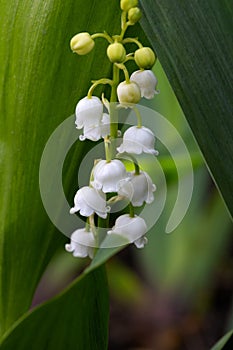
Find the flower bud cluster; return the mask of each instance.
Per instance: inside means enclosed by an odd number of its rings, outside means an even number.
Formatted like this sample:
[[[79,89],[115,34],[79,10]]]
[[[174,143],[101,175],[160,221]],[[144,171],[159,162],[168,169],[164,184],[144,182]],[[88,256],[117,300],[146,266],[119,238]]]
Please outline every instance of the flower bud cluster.
[[[136,107],[141,98],[152,99],[157,92],[157,80],[151,69],[156,61],[156,57],[151,48],[143,46],[136,38],[124,38],[127,27],[135,24],[142,17],[137,0],[121,0],[120,5],[122,12],[122,30],[120,35],[109,36],[106,32],[92,35],[86,32],[75,35],[70,41],[71,50],[79,55],[86,55],[93,49],[95,37],[104,37],[109,43],[106,54],[109,60],[113,65],[113,79],[102,78],[98,81],[94,81],[88,92],[87,96],[78,101],[75,111],[75,127],[83,131],[78,140],[104,141],[106,159],[96,160],[90,175],[89,184],[78,189],[74,197],[74,206],[69,210],[71,214],[78,213],[87,220],[84,228],[76,230],[71,236],[71,243],[66,245],[66,250],[73,253],[77,257],[88,257],[93,258],[95,252],[94,247],[98,247],[97,240],[99,243],[97,217],[106,220],[106,226],[110,221],[111,207],[115,202],[124,200],[127,204],[128,213],[119,213],[114,225],[106,229],[106,235],[118,235],[122,237],[129,243],[134,243],[137,248],[143,248],[147,241],[146,235],[147,225],[143,218],[134,214],[134,207],[140,207],[145,204],[153,203],[156,188],[147,172],[141,170],[135,157],[143,153],[155,156],[159,154],[155,147],[155,135],[151,130],[141,125],[141,117]],[[134,110],[137,117],[137,125],[129,127],[124,133],[121,144],[116,147],[115,139],[118,131],[114,126],[112,113],[118,114],[118,107],[110,108],[111,102],[119,102],[119,106],[126,108],[130,107]],[[98,97],[93,95],[94,88],[100,84],[109,84],[112,91],[111,96],[117,96],[118,100],[114,99],[108,100],[102,96],[102,100]],[[122,158],[126,152],[134,164],[135,170],[128,172]],[[126,64],[129,59],[134,60],[139,69],[129,75]],[[133,53],[126,54],[125,43],[135,43],[140,47]],[[124,72],[125,80],[120,81],[119,76],[120,69]]]

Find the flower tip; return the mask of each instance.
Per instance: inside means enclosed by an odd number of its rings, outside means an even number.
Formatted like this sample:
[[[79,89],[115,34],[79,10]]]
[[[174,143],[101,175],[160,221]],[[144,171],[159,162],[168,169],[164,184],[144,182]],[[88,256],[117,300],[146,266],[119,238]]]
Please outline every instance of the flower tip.
[[[145,237],[141,237],[143,238],[140,238],[134,242],[135,246],[139,249],[145,248],[143,247],[148,243],[148,239]]]
[[[76,212],[75,208],[71,208],[70,210],[70,214],[74,214]]]
[[[66,244],[65,246],[65,250],[68,252],[72,252],[73,250],[72,245],[70,244]]]
[[[87,138],[83,135],[80,135],[79,138],[80,141],[83,141]]]

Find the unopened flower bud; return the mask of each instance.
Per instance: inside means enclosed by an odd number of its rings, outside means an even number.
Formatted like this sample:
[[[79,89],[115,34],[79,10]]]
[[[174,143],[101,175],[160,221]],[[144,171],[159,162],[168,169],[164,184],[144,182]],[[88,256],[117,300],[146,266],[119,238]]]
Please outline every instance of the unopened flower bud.
[[[141,19],[142,15],[141,11],[138,7],[135,7],[131,8],[128,12],[128,19],[130,23],[130,24],[134,24],[138,22]]]
[[[107,49],[107,55],[109,59],[112,63],[121,63],[125,60],[126,54],[126,52],[124,46],[120,43],[112,43],[114,44],[110,44]]]
[[[95,43],[94,42],[89,33],[85,32],[75,35],[71,40],[70,43],[71,50],[79,55],[85,55],[89,53],[93,48]]]
[[[157,58],[155,55],[155,54],[151,48],[147,47],[143,47],[135,51],[135,55],[134,56],[136,64],[141,68],[146,69],[151,69],[154,64]]]
[[[132,8],[137,6],[138,4],[138,0],[121,0],[120,5],[120,6],[123,11],[127,11]]]
[[[120,83],[117,88],[117,93],[119,101],[123,106],[130,107],[130,105],[135,104],[136,104],[140,101],[141,97],[141,94],[139,86],[134,82],[127,83],[125,80],[124,82]]]

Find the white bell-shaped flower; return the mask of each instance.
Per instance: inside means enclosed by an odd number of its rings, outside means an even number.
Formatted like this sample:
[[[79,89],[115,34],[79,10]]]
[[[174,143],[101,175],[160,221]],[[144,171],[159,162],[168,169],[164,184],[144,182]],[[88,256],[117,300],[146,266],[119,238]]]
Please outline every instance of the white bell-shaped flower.
[[[149,175],[145,172],[140,172],[140,174],[138,174],[132,173],[132,176],[128,179],[121,180],[118,184],[118,194],[125,197],[129,199],[133,206],[137,207],[142,205],[145,201],[148,205],[149,204],[153,202],[154,198],[153,192],[156,190],[156,186],[153,184],[151,179]]]
[[[118,217],[112,230],[108,231],[108,234],[118,234],[122,236],[127,239],[130,243],[134,243],[137,247],[138,248],[143,248],[146,243],[147,243],[147,238],[143,235],[145,235],[147,231],[147,227],[145,222],[144,219],[138,216],[130,217],[129,214],[125,214]]]
[[[76,120],[75,122],[77,129],[87,128],[88,129],[92,127],[98,127],[100,125],[103,113],[103,105],[101,101],[98,97],[94,96],[90,97],[92,98],[85,97],[79,101],[76,107],[75,113],[76,115]]]
[[[107,213],[110,211],[110,207],[106,205],[106,195],[101,191],[95,189],[88,186],[85,186],[80,189],[77,192],[74,198],[74,207],[70,209],[70,213],[73,214],[76,212],[80,211],[80,215],[88,217],[94,213],[95,213],[99,216],[105,219],[107,217]]]
[[[105,193],[113,192],[117,192],[117,185],[119,181],[125,178],[127,178],[127,173],[124,164],[119,160],[115,159],[108,162],[106,160],[102,160],[97,163],[94,168],[93,173],[94,181],[91,182],[92,186],[98,190],[102,190]]]
[[[155,155],[158,155],[158,151],[154,149],[155,141],[155,137],[153,133],[150,129],[147,128],[142,126],[143,127],[132,126],[126,130],[123,136],[123,141],[122,143],[117,149],[118,152],[121,153],[125,152],[135,154],[147,153]]]
[[[99,125],[95,126],[93,126],[85,125],[83,129],[83,135],[80,135],[79,137],[80,141],[85,141],[83,140],[88,139],[92,141],[97,141],[106,136],[110,134],[110,116],[106,113],[104,113],[101,120]]]
[[[73,232],[70,239],[70,244],[66,244],[65,247],[66,251],[71,252],[72,252],[74,257],[77,257],[84,258],[88,256],[92,259],[94,255],[95,240],[92,232],[88,232],[84,227],[83,229],[79,229]]]
[[[134,82],[139,86],[141,93],[141,97],[145,97],[147,99],[151,99],[155,96],[154,95],[159,93],[159,91],[155,89],[158,83],[158,82],[154,74],[151,70],[140,70],[133,72],[130,78],[130,80]]]

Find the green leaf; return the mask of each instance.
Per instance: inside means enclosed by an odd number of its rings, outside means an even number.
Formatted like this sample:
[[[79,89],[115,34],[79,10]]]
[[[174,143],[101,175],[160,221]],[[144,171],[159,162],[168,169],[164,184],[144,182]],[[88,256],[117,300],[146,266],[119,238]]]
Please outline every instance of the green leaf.
[[[224,350],[230,349],[228,350],[232,349],[233,345],[233,339],[232,334],[233,336],[233,330],[232,330],[222,337],[211,349],[212,350],[219,350],[226,349]]]
[[[129,242],[126,238],[117,234],[112,234],[106,236],[96,254],[90,265],[86,268],[85,272],[87,273],[98,267],[104,263],[110,258],[121,250],[125,248]],[[106,248],[108,247],[113,247],[111,248]]]
[[[231,35],[233,28],[232,24],[233,8],[232,3],[226,0],[221,1],[217,0],[198,0],[194,2],[187,1],[153,0],[141,0],[141,4],[145,14],[142,21],[142,25],[168,77],[207,163],[210,170],[223,196],[231,214],[233,213],[233,145],[232,141],[233,137],[232,101],[233,89],[233,64],[232,60],[233,50]]]
[[[77,101],[86,95],[91,80],[109,75],[110,69],[105,53],[106,43],[97,38],[94,51],[84,57],[79,57],[71,52],[69,45],[70,38],[79,31],[87,31],[92,33],[108,29],[111,34],[118,32],[119,16],[112,15],[119,12],[119,1],[114,1],[109,7],[109,0],[88,0],[84,2],[80,0],[67,0],[66,2],[18,0],[7,1],[3,0],[0,5],[0,11],[2,15],[0,31],[0,140],[0,260],[0,336],[30,307],[33,294],[45,267],[59,245],[64,244],[64,238],[51,224],[41,202],[39,190],[39,166],[42,153],[49,136],[59,124],[73,113]],[[66,167],[64,173],[66,188],[70,188],[70,198],[73,189],[78,187],[76,175],[79,160],[84,146],[79,145],[73,153],[70,163]],[[53,180],[48,175],[48,189]],[[53,203],[56,208],[59,214],[59,203]]]
[[[91,274],[82,275],[64,292],[50,301],[40,306],[20,319],[10,331],[9,334],[5,335],[0,346],[0,350],[10,350],[14,349],[21,350],[27,350],[31,349],[36,350],[46,349],[51,350],[77,349],[82,350],[102,350],[107,349],[108,321],[108,291],[106,275],[103,267],[102,267],[90,273]]]

